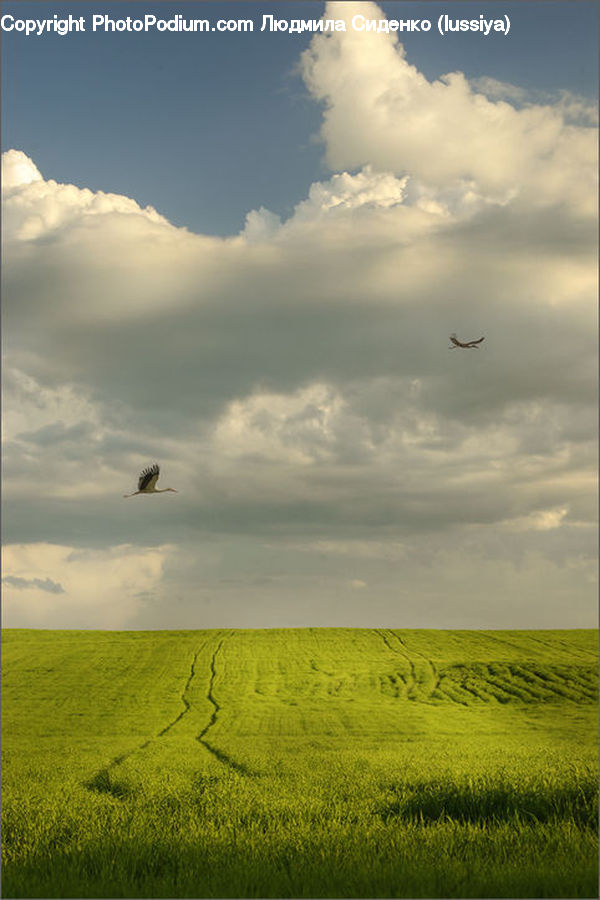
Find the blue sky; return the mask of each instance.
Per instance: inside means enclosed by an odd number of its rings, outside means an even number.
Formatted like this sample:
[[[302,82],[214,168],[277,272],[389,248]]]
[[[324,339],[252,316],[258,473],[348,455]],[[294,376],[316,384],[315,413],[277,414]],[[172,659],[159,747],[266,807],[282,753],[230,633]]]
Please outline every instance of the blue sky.
[[[597,4],[584,2],[462,3],[328,3],[326,15],[346,22],[344,32],[293,36],[259,31],[263,12],[288,19],[320,17],[323,4],[105,4],[4,3],[2,13],[25,17],[107,14],[255,19],[254,34],[79,34],[33,37],[3,34],[3,615],[7,626],[105,628],[360,626],[458,628],[592,627],[597,623]],[[374,34],[352,30],[352,16],[435,19],[444,10],[455,16],[509,14],[510,35]],[[162,466],[158,486],[179,492],[129,497],[143,468],[156,461]],[[450,349],[448,335],[483,340],[477,350]]]
[[[151,204],[175,223],[209,234],[234,234],[242,228],[246,212],[263,205],[286,218],[313,182],[327,173],[322,145],[316,138],[320,123],[320,107],[309,95],[298,71],[298,57],[311,41],[307,33],[294,35],[259,32],[264,11],[288,18],[316,18],[322,13],[323,3],[135,3],[69,4],[4,2],[3,11],[20,17],[41,18],[56,13],[59,17],[102,11],[115,18],[140,15],[140,9],[164,17],[180,12],[185,16],[251,18],[257,23],[253,34],[116,34],[94,33],[36,38],[3,33],[3,149],[20,148],[33,158],[47,177],[134,197],[141,205]],[[471,78],[486,76],[539,92],[565,90],[592,98],[597,88],[597,2],[479,3],[382,3],[388,17],[428,17],[435,22],[440,12],[449,11],[455,17],[508,13],[512,24],[510,37],[464,34],[441,37],[435,28],[427,34],[404,34],[408,59],[431,80],[458,69]]]

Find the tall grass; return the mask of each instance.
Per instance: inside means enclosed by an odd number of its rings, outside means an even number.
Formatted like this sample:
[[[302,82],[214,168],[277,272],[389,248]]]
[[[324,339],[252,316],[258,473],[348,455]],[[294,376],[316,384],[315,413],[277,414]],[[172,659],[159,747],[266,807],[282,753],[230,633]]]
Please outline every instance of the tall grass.
[[[252,779],[226,771],[219,776],[199,777],[185,789],[165,790],[160,780],[147,782],[148,792],[134,789],[64,793],[60,805],[55,798],[41,797],[10,807],[5,814],[5,839],[10,849],[4,859],[4,896],[27,897],[138,897],[142,896],[331,897],[578,897],[595,896],[597,877],[594,779],[590,773],[571,778],[567,790],[556,781],[549,791],[543,782],[499,787],[492,775],[458,786],[450,779],[383,785],[372,773],[352,785],[345,779],[312,779],[306,771],[294,777],[259,776]],[[530,817],[532,804],[539,816]]]

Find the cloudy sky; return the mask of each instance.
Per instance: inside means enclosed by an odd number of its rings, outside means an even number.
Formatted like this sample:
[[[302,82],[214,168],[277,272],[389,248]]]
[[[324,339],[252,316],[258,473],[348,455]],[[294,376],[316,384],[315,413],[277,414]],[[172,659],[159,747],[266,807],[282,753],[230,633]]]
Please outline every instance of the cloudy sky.
[[[511,15],[511,34],[437,36],[437,14],[474,9],[462,3],[132,4],[55,5],[3,3],[3,13],[35,17],[84,12],[253,18],[259,30],[263,12],[290,19],[326,17],[346,21],[346,30],[327,34],[79,35],[36,37],[4,33],[3,274],[3,611],[5,627],[178,628],[332,625],[461,628],[592,627],[597,621],[596,580],[597,156],[595,3],[483,3],[477,13]],[[429,35],[355,32],[351,18],[422,17],[435,21]],[[157,459],[163,485],[180,492],[124,499],[142,468]],[[448,334],[485,339],[479,350],[449,350]]]

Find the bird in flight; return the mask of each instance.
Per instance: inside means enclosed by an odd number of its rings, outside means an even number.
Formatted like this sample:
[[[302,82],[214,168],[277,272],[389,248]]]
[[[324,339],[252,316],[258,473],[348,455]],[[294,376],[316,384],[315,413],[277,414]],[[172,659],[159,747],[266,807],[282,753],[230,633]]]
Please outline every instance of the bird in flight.
[[[477,349],[479,344],[484,340],[484,336],[479,339],[466,342],[461,342],[457,337],[456,333],[451,333],[450,338],[452,345],[449,349],[454,349],[455,347],[464,348]]]
[[[157,493],[170,491],[175,492],[179,492],[172,488],[157,489],[156,485],[160,472],[159,464],[155,463],[142,471],[138,480],[138,490],[130,494],[122,495],[125,497],[130,497],[139,494]]]

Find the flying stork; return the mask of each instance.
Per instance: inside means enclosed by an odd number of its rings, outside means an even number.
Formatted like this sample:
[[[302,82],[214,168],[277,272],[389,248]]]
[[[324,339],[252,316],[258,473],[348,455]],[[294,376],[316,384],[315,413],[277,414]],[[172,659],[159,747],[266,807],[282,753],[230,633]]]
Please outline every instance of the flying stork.
[[[451,333],[450,338],[452,345],[449,349],[455,349],[455,347],[463,348],[478,349],[478,345],[484,340],[484,336],[479,339],[466,342],[461,342],[457,337],[456,333]]]
[[[141,473],[138,480],[138,490],[130,494],[122,495],[126,498],[139,494],[159,493],[168,491],[179,492],[170,487],[163,489],[157,489],[156,485],[160,472],[159,464],[155,463],[144,469]]]

